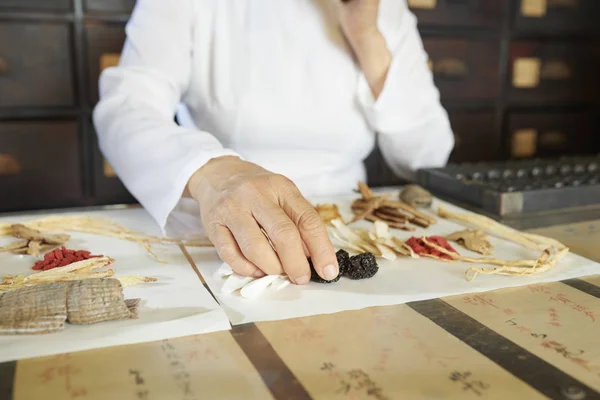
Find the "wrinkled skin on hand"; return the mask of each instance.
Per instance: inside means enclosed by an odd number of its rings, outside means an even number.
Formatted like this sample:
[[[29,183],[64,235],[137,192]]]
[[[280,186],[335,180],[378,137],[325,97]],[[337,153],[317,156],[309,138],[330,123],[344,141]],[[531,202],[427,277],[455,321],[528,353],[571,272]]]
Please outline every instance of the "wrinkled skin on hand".
[[[316,270],[323,279],[332,280],[338,275],[339,269],[334,249],[321,218],[314,208],[301,194],[292,181],[281,175],[275,174],[257,165],[234,157],[227,156],[212,159],[194,174],[188,184],[188,192],[199,204],[202,222],[221,259],[229,264],[236,273],[246,276],[259,276],[286,273],[292,282],[299,284],[307,284],[311,274],[307,257],[311,257]]]

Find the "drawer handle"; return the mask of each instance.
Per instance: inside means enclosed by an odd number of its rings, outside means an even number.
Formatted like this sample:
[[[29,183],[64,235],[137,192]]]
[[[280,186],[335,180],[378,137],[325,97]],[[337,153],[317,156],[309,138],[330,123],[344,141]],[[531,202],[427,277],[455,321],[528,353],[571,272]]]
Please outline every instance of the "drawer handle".
[[[534,156],[537,152],[537,148],[538,134],[537,130],[533,129],[520,129],[513,132],[511,140],[511,153],[512,157],[517,158],[529,158]]]
[[[0,153],[0,176],[17,175],[21,173],[22,169],[21,165],[18,161],[13,155],[4,153]]]
[[[451,79],[460,79],[465,77],[468,73],[468,69],[464,61],[457,59],[452,58],[448,58],[437,61],[433,61],[431,65],[432,70],[435,75],[440,78]]]
[[[120,54],[116,53],[105,53],[100,56],[99,63],[100,72],[110,67],[118,66],[120,58]]]
[[[410,8],[419,9],[432,9],[436,8],[437,4],[437,0],[408,0],[408,5]]]
[[[551,80],[567,80],[571,78],[572,74],[571,69],[567,63],[563,61],[559,60],[551,60],[543,62],[541,69],[540,75],[542,79]]]
[[[546,16],[548,5],[546,0],[521,0],[520,12],[522,16],[530,18],[542,18]]]
[[[513,87],[522,89],[529,88],[534,88],[538,86],[540,78],[542,61],[538,58],[533,58],[525,57],[515,59],[513,63],[512,74],[512,81]]]
[[[8,73],[9,69],[9,65],[7,61],[4,58],[0,57],[0,75],[4,75],[4,74]]]
[[[103,173],[105,177],[112,178],[116,177],[117,175],[113,168],[112,167],[108,162],[108,161],[104,159],[103,164]]]
[[[540,134],[539,140],[539,146],[547,148],[560,148],[566,143],[567,139],[567,135],[560,131],[548,131]]]

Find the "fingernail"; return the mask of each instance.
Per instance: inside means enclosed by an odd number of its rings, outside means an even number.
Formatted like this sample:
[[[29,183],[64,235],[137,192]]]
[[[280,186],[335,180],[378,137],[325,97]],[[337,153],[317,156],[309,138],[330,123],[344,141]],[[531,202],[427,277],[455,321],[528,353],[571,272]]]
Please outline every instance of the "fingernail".
[[[335,279],[338,275],[338,268],[336,268],[333,264],[329,264],[331,265],[327,265],[323,270],[325,280],[331,280]]]
[[[309,275],[306,275],[299,277],[295,279],[295,283],[298,285],[304,285],[308,283],[310,279],[310,277]]]
[[[264,271],[258,270],[254,273],[254,277],[259,278],[264,277],[265,275]]]

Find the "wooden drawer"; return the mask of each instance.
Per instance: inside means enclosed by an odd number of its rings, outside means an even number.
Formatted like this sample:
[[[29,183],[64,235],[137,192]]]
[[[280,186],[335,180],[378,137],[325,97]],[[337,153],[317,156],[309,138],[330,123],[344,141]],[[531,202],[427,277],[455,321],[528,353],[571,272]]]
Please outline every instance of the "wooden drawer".
[[[492,111],[469,111],[457,110],[449,112],[449,116],[455,137],[455,146],[450,158],[450,162],[466,162],[489,161],[497,160],[503,157],[501,134],[494,127],[494,115]],[[373,186],[391,186],[406,183],[405,181],[397,177],[387,165],[380,151],[377,146],[365,161],[369,184]]]
[[[451,27],[455,26],[499,29],[501,25],[502,16],[505,11],[508,2],[505,0],[408,0],[409,7],[418,19],[420,26],[430,26]]]
[[[512,43],[510,47],[508,93],[510,102],[551,102],[590,101],[597,97],[598,73],[600,69],[600,51],[593,45],[564,42],[547,43],[522,41]]]
[[[93,149],[93,155],[94,195],[95,203],[104,205],[111,204],[129,204],[136,203],[135,199],[128,191],[116,175],[109,163],[105,160],[98,147],[97,135],[94,130],[92,122],[89,120],[88,131],[92,137]]]
[[[77,124],[73,122],[40,121],[38,122],[0,122],[0,210],[5,211],[38,208],[48,208],[81,205],[83,201],[82,176],[81,172],[80,149]]]
[[[133,9],[135,4],[135,0],[85,0],[85,7],[86,11],[95,12],[123,13],[130,13]]]
[[[16,23],[0,22],[0,107],[13,107],[74,106],[74,91],[72,79],[71,35],[68,25],[49,23],[28,23],[20,22]]]
[[[554,34],[558,33],[581,32],[600,32],[600,24],[597,22],[600,17],[600,1],[596,0],[519,0],[519,6],[515,8],[514,25],[516,31],[524,32],[547,33]]]
[[[532,113],[514,113],[509,116],[508,123],[508,135],[510,147],[510,153],[512,158],[556,157],[566,155],[579,155],[594,154],[600,151],[599,145],[600,131],[597,116],[584,113],[567,113],[563,114],[551,113],[536,114]]]
[[[35,10],[58,10],[62,11],[71,9],[72,5],[72,0],[0,0],[0,9],[7,9],[16,10],[20,9]]]
[[[89,83],[90,104],[94,105],[98,100],[98,82],[100,74],[103,69],[117,64],[125,39],[125,26],[100,26],[92,25],[86,27],[85,33],[86,35]]]
[[[503,154],[502,147],[502,139],[499,131],[495,129],[495,123],[494,114],[490,111],[451,111],[449,115],[452,127],[455,137],[455,147],[450,157],[450,161],[455,163],[466,162],[491,161],[501,159]]]
[[[492,99],[498,96],[500,92],[499,67],[499,53],[500,45],[498,41],[460,38],[441,38],[425,37],[424,46],[429,56],[429,66],[433,72],[436,85],[440,91],[442,100],[465,100]]]

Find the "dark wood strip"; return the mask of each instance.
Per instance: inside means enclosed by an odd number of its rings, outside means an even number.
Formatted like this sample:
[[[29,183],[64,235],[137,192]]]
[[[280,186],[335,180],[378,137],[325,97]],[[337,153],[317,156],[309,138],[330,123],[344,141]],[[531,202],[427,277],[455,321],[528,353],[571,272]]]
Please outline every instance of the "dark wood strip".
[[[12,400],[13,398],[14,380],[16,372],[16,360],[11,362],[0,363],[0,400]]]
[[[565,284],[597,298],[600,298],[600,287],[593,284],[589,282],[579,279],[571,279],[562,281],[561,282]]]
[[[311,399],[310,395],[279,356],[266,338],[254,323],[249,324],[234,326],[231,332],[233,336],[261,376],[263,380],[273,396],[277,399]]]
[[[543,394],[553,399],[600,399],[600,394],[584,384],[482,324],[461,311],[439,299],[408,303],[407,305],[471,347],[506,370],[517,378],[526,383]]]
[[[205,280],[196,265],[191,256],[187,250],[183,245],[179,245],[180,248],[187,260],[190,265],[193,269],[200,280],[204,287],[218,304],[220,305],[220,303],[217,298],[207,284]]]

